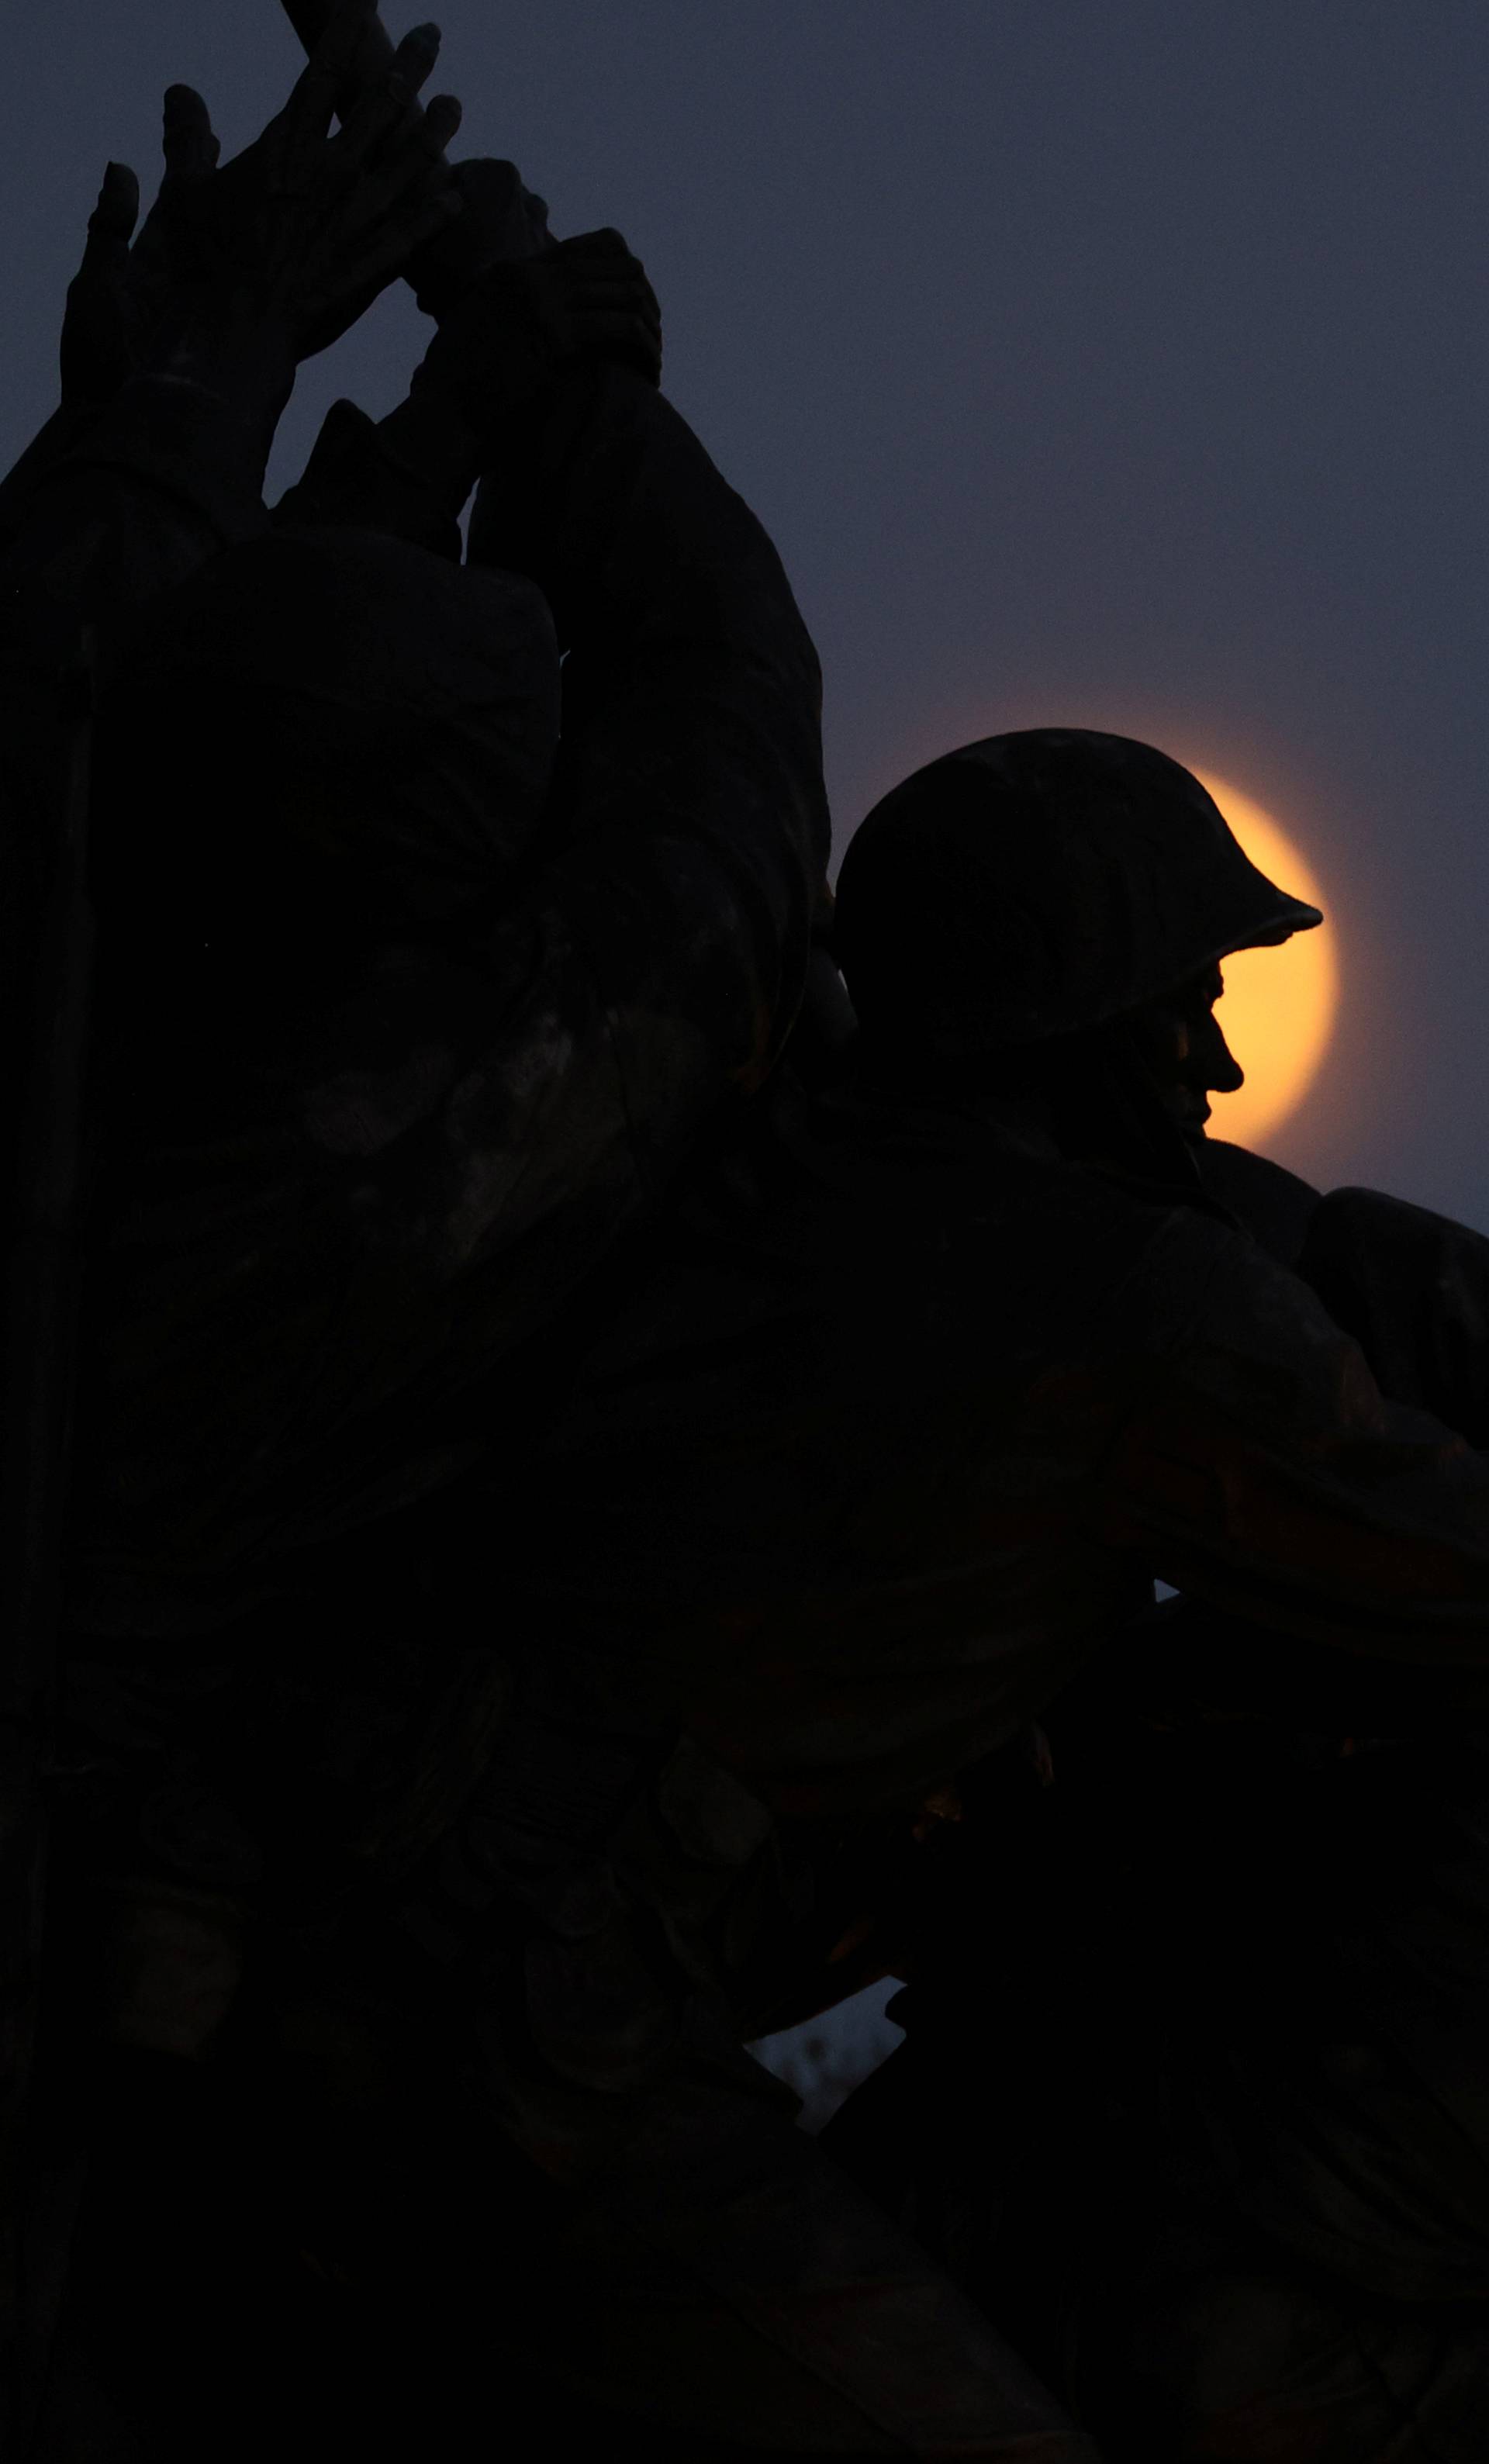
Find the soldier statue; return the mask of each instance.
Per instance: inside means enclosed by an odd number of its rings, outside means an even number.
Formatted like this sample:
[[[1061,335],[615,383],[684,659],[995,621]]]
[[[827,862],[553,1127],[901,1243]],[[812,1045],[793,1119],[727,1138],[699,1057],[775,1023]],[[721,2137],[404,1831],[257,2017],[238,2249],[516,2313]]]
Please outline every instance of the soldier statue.
[[[248,2456],[283,2441],[452,2450],[477,2419],[581,2453],[970,2455],[1082,2464],[1099,2452],[1072,2407],[1128,2435],[1130,2346],[1073,2374],[1033,2306],[810,2144],[743,2042],[862,1957],[874,1881],[981,1773],[997,1821],[1067,1687],[1148,1710],[1171,1663],[1129,1635],[1159,1577],[1206,1609],[1182,1672],[1224,1707],[1280,1683],[1352,1736],[1483,1717],[1489,1676],[1489,1463],[1443,1422],[1385,1397],[1337,1318],[1204,1187],[1174,1115],[1194,1107],[1212,972],[1229,951],[1317,920],[1250,868],[1196,782],[1149,748],[1072,733],[969,746],[898,792],[849,850],[835,930],[862,1033],[845,1051],[833,1020],[816,658],[771,545],[659,391],[656,303],[616,234],[558,244],[510,166],[445,166],[453,107],[414,101],[433,56],[423,32],[359,86],[369,12],[347,7],[264,138],[222,170],[201,102],[173,89],[163,197],[133,250],[131,184],[110,172],[64,337],[64,405],[0,500],[18,872],[32,882],[55,753],[26,719],[86,626],[98,678],[88,891],[97,915],[93,1053],[78,1119],[87,1233],[47,1788],[52,1838],[23,2285],[56,2283],[50,2335],[22,2335],[41,2453]],[[296,368],[406,268],[438,323],[405,403],[379,425],[339,405],[301,482],[271,516],[262,473]],[[1422,2429],[1471,2408],[1483,2339],[1454,2324]],[[1045,1873],[1010,1859],[977,1901],[1037,1932]],[[1218,2112],[1208,2076],[1167,2056],[1170,1997],[1145,2075]],[[1040,845],[1059,842],[1101,930],[1072,937]],[[417,256],[467,233],[465,280]],[[1173,2243],[1144,2251],[1158,2307]]]
[[[1489,2432],[1485,2236],[1489,2222],[1489,1865],[1481,1846],[1489,1790],[1481,1710],[1311,1650],[1286,1594],[1219,1606],[1211,1573],[1166,1559],[1188,1597],[1137,1615],[1041,1714],[1037,1755],[1004,1749],[961,1775],[958,1827],[900,1905],[882,1962],[913,1979],[894,2006],[909,2041],[829,2125],[823,2143],[996,2317],[1114,2457],[1349,2464],[1477,2455]],[[1140,747],[1054,733],[975,748],[911,780],[867,823],[843,869],[838,934],[851,980],[905,1079],[931,1078],[930,1037],[964,1067],[968,1019],[948,1014],[970,965],[911,990],[914,961],[895,975],[887,925],[929,959],[932,890],[993,962],[974,998],[989,1048],[976,1072],[1055,1094],[1066,1150],[1155,1197],[1189,1182],[1191,1206],[1228,1210],[1307,1284],[1359,1345],[1383,1393],[1484,1443],[1486,1247],[1479,1236],[1373,1192],[1317,1193],[1263,1159],[1204,1141],[1210,1093],[1240,1083],[1213,1007],[1228,952],[1317,922],[1316,911],[1259,893],[1195,782]],[[1261,1552],[1241,1486],[1201,1441],[1189,1477],[1215,1484],[1238,1556]],[[1350,1582],[1361,1533],[1334,1560],[1300,1492],[1298,1535],[1317,1595]],[[970,898],[956,800],[997,855],[1001,900]],[[1142,778],[1182,832],[1160,858],[1133,781]],[[1422,1634],[1451,1611],[1426,1583]],[[1280,1459],[1298,1437],[1274,1396]],[[1209,1338],[1224,1352],[1234,1331],[1212,1305]],[[1368,1652],[1373,1613],[1362,1593],[1353,1616]],[[982,763],[998,784],[976,801]]]
[[[521,1443],[543,1375],[507,1363],[566,1310],[707,1128],[768,1069],[800,1001],[826,850],[816,658],[769,540],[656,387],[660,327],[645,275],[613,232],[558,244],[509,165],[444,164],[459,107],[415,102],[437,44],[421,29],[379,68],[370,8],[339,10],[283,113],[225,167],[199,97],[170,90],[163,193],[133,248],[134,181],[111,165],[63,332],[64,402],[0,499],[13,921],[51,896],[53,740],[31,718],[85,627],[97,684],[88,869],[93,1043],[76,1145],[87,1254],[77,1324],[73,1437],[55,1676],[42,1733],[51,1853],[19,2261],[7,2280],[17,2452],[256,2454],[288,2433],[339,2446],[357,2385],[366,2436],[405,2405],[411,2446],[445,2437],[440,2396],[377,2330],[342,2370],[337,2290],[317,2251],[335,2126],[367,2101],[366,2060],[405,2068],[402,2034],[427,2020],[427,1980],[343,1986],[362,1933],[481,1764],[509,1689],[503,1538],[476,1592],[453,1585],[437,1507],[471,1461]],[[405,403],[377,426],[339,405],[300,484],[272,516],[261,500],[266,457],[298,362],[328,344],[405,268],[439,322]],[[491,2208],[462,2165],[442,2167],[444,2246],[483,2236]],[[435,249],[463,231],[465,286]],[[460,2066],[444,2032],[444,2118]],[[455,525],[476,488],[468,561]]]

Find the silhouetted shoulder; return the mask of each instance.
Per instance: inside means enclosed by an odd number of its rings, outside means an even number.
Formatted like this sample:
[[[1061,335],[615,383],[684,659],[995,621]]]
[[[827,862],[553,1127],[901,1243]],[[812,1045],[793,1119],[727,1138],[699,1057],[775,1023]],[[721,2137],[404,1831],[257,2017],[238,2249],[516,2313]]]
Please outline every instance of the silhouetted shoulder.
[[[1270,1158],[1223,1139],[1205,1137],[1193,1150],[1205,1191],[1228,1209],[1281,1264],[1297,1267],[1321,1192]]]

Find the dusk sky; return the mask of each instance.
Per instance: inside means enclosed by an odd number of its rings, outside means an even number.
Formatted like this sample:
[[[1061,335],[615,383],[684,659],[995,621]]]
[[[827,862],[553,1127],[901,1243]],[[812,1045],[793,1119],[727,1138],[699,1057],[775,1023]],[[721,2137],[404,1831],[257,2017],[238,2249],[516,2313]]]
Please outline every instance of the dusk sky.
[[[1270,1148],[1324,1184],[1363,1179],[1489,1226],[1489,733],[1484,711],[1489,407],[1489,16],[1458,0],[551,0],[524,9],[435,0],[447,39],[433,87],[460,94],[467,119],[454,151],[513,156],[564,234],[614,222],[646,261],[667,322],[666,387],[774,535],[822,656],[828,774],[840,849],[866,806],[908,769],[954,743],[1006,727],[1068,722],[1143,735],[1256,798],[1294,835],[1324,892],[1343,981],[1342,1023],[1314,1090]],[[105,159],[129,161],[154,193],[162,89],[179,77],[205,92],[228,153],[247,143],[289,90],[300,55],[275,0],[51,0],[11,25],[11,99],[0,179],[10,380],[0,408],[0,456],[8,465],[55,404],[55,331]],[[301,382],[275,451],[271,495],[296,475],[327,403],[345,392],[379,413],[399,398],[427,331],[402,287]]]

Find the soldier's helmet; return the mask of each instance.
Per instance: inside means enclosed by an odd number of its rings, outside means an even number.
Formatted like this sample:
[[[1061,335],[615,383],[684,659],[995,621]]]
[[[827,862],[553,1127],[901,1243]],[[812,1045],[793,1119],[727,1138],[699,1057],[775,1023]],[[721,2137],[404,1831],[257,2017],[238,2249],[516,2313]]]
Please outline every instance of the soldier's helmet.
[[[1174,759],[1134,739],[1087,731],[1040,729],[996,736],[961,747],[916,772],[872,808],[855,835],[841,866],[834,930],[837,956],[865,1027],[951,1058],[1058,1038],[1131,1013],[1237,950],[1276,943],[1323,920],[1320,911],[1279,889],[1248,860],[1209,792]]]

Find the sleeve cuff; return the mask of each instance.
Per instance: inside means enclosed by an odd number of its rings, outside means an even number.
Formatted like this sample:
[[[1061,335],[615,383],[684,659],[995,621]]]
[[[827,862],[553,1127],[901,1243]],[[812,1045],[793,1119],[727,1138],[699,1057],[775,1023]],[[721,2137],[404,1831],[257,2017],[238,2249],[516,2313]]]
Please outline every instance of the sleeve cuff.
[[[268,521],[261,495],[268,440],[232,404],[191,380],[161,373],[132,380],[66,461],[70,466],[104,467],[129,473],[177,500],[205,521],[224,543],[255,535]]]

